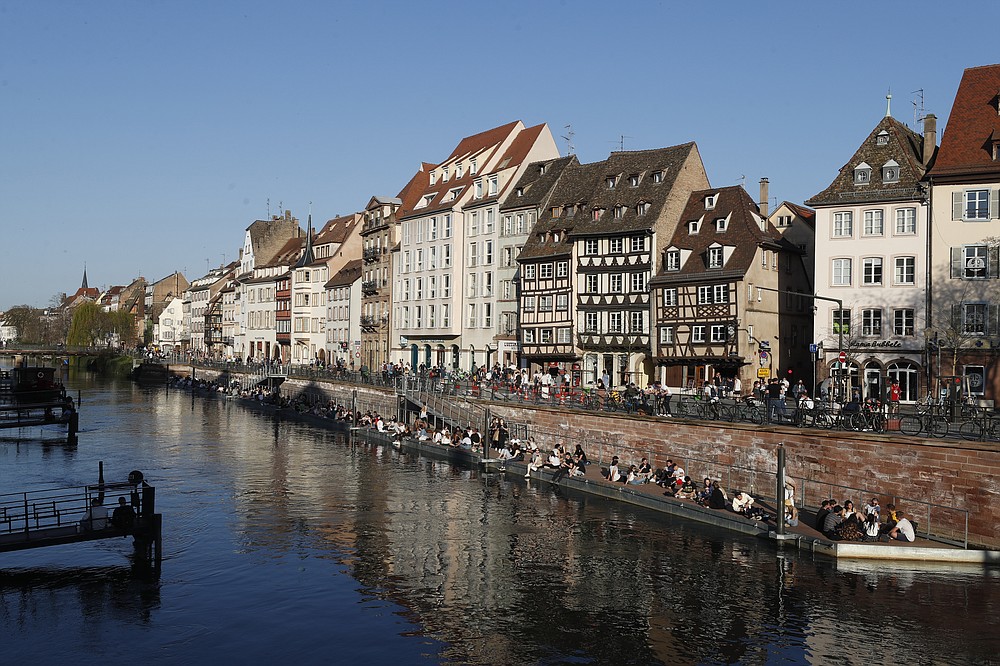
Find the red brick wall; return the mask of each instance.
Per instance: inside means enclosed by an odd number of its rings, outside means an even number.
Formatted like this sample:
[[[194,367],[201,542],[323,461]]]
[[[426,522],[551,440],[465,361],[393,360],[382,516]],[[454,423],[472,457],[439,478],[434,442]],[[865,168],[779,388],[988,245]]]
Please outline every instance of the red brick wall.
[[[734,424],[716,425],[672,419],[614,415],[490,404],[490,410],[514,423],[528,423],[540,446],[563,442],[571,447],[580,442],[592,461],[606,466],[612,455],[619,455],[623,463],[638,462],[643,455],[649,457],[654,466],[663,466],[669,456],[695,478],[718,477],[733,490],[738,488],[773,498],[778,446],[783,444],[786,452],[786,474],[796,482],[799,502],[816,507],[823,498],[852,499],[856,506],[877,495],[883,507],[891,501],[918,521],[918,528],[959,540],[964,538],[967,509],[970,544],[1000,548],[997,525],[1000,521],[1000,449],[997,445],[846,432]],[[941,506],[932,508],[920,500]]]

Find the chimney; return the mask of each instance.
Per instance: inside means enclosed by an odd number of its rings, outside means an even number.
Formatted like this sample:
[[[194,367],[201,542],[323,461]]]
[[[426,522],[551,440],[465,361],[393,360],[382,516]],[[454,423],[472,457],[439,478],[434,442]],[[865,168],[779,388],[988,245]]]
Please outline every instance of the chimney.
[[[762,216],[766,218],[769,213],[769,202],[768,179],[765,177],[760,179],[760,196],[759,207]]]
[[[922,164],[926,168],[934,154],[936,146],[936,116],[933,114],[927,114],[924,119],[923,151],[922,158]]]

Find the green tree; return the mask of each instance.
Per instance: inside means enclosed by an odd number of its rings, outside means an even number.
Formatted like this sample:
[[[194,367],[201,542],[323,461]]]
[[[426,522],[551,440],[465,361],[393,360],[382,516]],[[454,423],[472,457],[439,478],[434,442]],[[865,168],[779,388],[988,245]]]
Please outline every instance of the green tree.
[[[112,312],[106,313],[107,327],[109,333],[116,335],[122,347],[127,348],[134,347],[137,338],[137,334],[135,317],[129,312],[122,310],[118,310]]]
[[[77,307],[74,313],[67,337],[67,344],[78,346],[93,346],[98,339],[102,339],[105,331],[104,313],[95,302],[86,302]]]

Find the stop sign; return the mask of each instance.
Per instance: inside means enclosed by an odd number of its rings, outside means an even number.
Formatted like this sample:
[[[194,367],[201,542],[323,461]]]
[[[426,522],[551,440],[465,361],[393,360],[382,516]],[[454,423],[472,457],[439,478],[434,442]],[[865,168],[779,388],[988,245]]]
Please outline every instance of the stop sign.
[[[841,351],[839,355],[839,362],[842,363],[846,362],[847,358],[846,352],[842,351]]]

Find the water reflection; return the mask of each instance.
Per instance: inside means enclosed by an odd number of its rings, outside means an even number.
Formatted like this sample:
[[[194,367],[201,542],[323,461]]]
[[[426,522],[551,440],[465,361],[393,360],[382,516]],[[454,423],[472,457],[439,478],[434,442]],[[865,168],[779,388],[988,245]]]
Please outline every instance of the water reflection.
[[[250,661],[503,664],[526,663],[883,663],[897,661],[896,645],[925,662],[982,663],[997,653],[1000,592],[996,570],[837,562],[777,549],[772,543],[529,482],[400,453],[383,444],[341,437],[302,424],[249,412],[233,403],[123,385],[93,386],[91,429],[73,456],[45,455],[37,448],[0,444],[0,481],[30,483],[57,476],[92,479],[98,458],[111,470],[142,469],[157,487],[159,508],[165,515],[163,579],[154,592],[128,577],[120,566],[113,577],[88,568],[25,576],[14,586],[0,578],[1,624],[16,627],[14,638],[21,646],[37,645],[39,635],[57,642],[43,627],[71,618],[107,617],[108,641],[143,626],[141,641],[157,645],[165,661]],[[99,550],[53,552],[48,558],[91,558],[121,562],[126,549],[114,544]]]

